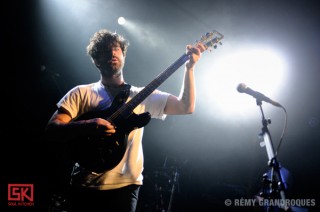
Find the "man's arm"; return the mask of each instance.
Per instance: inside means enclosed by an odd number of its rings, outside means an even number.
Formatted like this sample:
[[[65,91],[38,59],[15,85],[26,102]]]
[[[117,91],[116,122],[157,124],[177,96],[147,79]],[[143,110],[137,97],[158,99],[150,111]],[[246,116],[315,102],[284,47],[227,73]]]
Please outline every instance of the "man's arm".
[[[200,45],[196,47],[193,47],[189,45],[187,47],[187,54],[190,54],[190,58],[188,62],[186,63],[185,67],[184,78],[181,90],[179,97],[173,96],[175,95],[170,95],[168,98],[166,106],[164,110],[164,113],[169,115],[190,114],[194,112],[195,108],[196,91],[195,88],[195,75],[194,77],[195,64],[197,63],[201,56],[201,52],[205,51],[204,50],[204,46]]]
[[[111,123],[104,119],[100,118],[95,118],[87,120],[72,121],[71,117],[68,113],[61,109],[55,112],[52,116],[47,125],[46,130],[47,135],[54,139],[62,141],[67,140],[75,136],[84,135],[100,135],[109,136],[115,132],[115,128]]]

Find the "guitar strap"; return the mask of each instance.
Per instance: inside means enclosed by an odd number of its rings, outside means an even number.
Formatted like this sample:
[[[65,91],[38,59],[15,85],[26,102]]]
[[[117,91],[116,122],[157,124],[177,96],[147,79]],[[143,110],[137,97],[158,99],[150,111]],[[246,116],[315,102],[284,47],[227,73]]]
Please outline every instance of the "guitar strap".
[[[123,90],[129,93],[128,97],[127,98],[129,97],[130,93],[131,85],[130,84],[126,84],[123,86]],[[126,100],[127,100],[127,99],[126,98]],[[126,102],[126,101],[125,100],[125,102]]]
[[[109,87],[105,86],[106,91],[114,98],[121,92],[123,91],[124,92],[130,92],[131,85],[129,84],[125,84],[120,87]]]

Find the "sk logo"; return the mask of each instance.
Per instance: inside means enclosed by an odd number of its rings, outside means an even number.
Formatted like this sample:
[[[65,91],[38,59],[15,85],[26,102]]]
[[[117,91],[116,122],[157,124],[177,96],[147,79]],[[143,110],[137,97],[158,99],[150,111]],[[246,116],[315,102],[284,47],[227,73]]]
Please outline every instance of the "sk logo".
[[[8,184],[8,201],[19,201],[26,202],[24,201],[33,202],[34,200],[34,188],[33,184]]]

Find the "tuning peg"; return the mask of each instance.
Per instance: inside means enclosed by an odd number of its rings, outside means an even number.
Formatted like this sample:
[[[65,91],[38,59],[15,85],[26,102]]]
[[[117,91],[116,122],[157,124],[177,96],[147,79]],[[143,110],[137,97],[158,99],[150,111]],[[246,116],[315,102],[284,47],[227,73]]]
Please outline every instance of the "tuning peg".
[[[220,45],[222,45],[222,42],[219,42]]]
[[[213,33],[208,32],[206,33],[206,37],[208,37]]]

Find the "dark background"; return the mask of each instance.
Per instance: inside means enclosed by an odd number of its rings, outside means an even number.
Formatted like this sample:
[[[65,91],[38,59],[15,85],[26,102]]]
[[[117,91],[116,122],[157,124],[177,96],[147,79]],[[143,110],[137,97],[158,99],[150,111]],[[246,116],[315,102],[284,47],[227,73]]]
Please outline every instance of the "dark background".
[[[7,208],[7,184],[12,183],[30,183],[35,185],[35,207],[30,210],[46,211],[51,194],[57,187],[58,182],[55,169],[61,158],[58,153],[60,146],[48,145],[44,137],[44,127],[55,109],[56,102],[73,86],[99,80],[98,73],[85,53],[85,47],[91,34],[99,28],[110,28],[126,35],[131,42],[126,63],[125,77],[128,82],[138,86],[144,86],[153,79],[155,75],[176,59],[184,50],[185,45],[199,36],[199,33],[217,27],[226,37],[227,51],[232,51],[232,45],[247,40],[271,43],[281,49],[290,59],[290,78],[279,96],[288,113],[288,126],[278,159],[291,174],[288,180],[289,187],[287,194],[289,199],[316,199],[316,206],[310,207],[308,211],[320,211],[319,177],[320,173],[319,138],[320,134],[319,83],[320,78],[319,5],[318,1],[262,1],[258,0],[230,1],[180,1],[125,1],[83,1],[73,2],[74,7],[64,5],[60,1],[12,1],[2,3],[2,53],[1,102],[2,116],[0,133],[1,139],[0,206],[6,209],[26,211],[28,208]],[[259,109],[255,118],[248,119],[236,117],[223,119],[220,114],[209,116],[207,112],[215,107],[206,103],[206,99],[201,98],[201,82],[196,87],[200,89],[196,112],[190,116],[170,116],[164,121],[154,120],[145,127],[144,145],[145,157],[145,184],[141,191],[138,211],[152,211],[159,204],[158,199],[161,193],[166,200],[169,196],[174,174],[178,173],[178,181],[172,204],[172,211],[253,211],[256,209],[241,207],[228,208],[224,204],[224,199],[250,198],[260,191],[262,175],[268,168],[265,148],[260,148],[257,136],[261,127]],[[115,24],[118,15],[126,15],[132,19],[144,24],[144,30],[135,32],[147,40],[139,41],[129,32],[124,30]],[[271,119],[275,121],[270,126],[276,142],[282,130],[283,112],[268,105],[264,104]],[[182,75],[181,71],[160,88],[178,95]],[[155,49],[151,44],[157,45],[157,40],[149,41],[148,29],[161,32],[161,48]],[[84,18],[74,19],[75,12],[86,7],[92,8],[90,12],[78,11]],[[53,8],[48,2],[61,3],[57,8]],[[220,79],[211,79],[213,84]],[[160,186],[164,191],[160,192]]]

